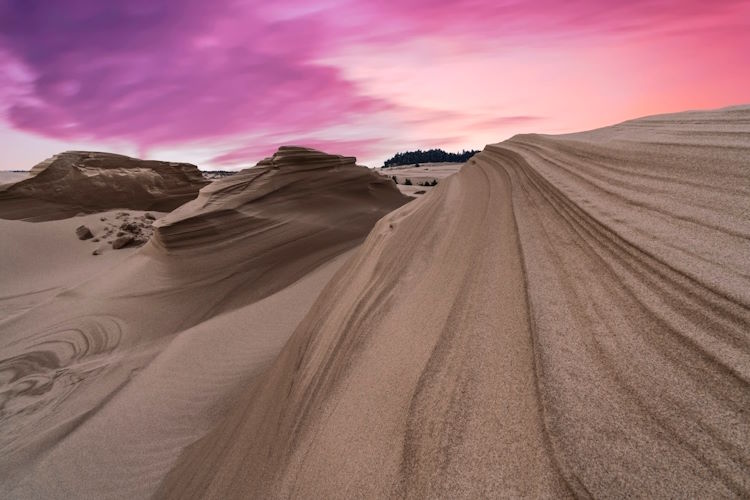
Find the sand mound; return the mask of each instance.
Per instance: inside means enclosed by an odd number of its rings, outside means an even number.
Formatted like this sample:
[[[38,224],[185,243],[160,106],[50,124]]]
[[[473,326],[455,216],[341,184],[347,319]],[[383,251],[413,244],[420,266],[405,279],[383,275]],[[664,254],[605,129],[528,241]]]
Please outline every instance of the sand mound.
[[[750,107],[645,118],[594,131],[560,136],[523,135],[489,147],[430,193],[381,220],[360,249],[328,285],[269,370],[247,389],[223,424],[188,449],[161,486],[159,497],[279,497],[322,498],[379,497],[742,497],[750,495],[750,271],[750,191],[746,161],[750,154]]]
[[[280,148],[278,152],[255,167],[215,182],[201,190],[197,199],[153,223],[155,232],[148,246],[149,255],[160,262],[174,265],[172,256],[179,256],[179,264],[191,281],[182,290],[186,302],[196,302],[192,293],[195,288],[208,287],[218,293],[211,315],[257,300],[290,284],[331,258],[360,244],[378,219],[410,200],[396,189],[395,185],[367,168],[356,166],[355,159],[328,154],[309,149],[290,146]],[[193,311],[204,311],[206,302],[201,300]]]
[[[247,384],[262,364],[274,357],[329,277],[343,262],[334,260],[362,242],[378,218],[409,200],[391,184],[347,159],[301,149],[285,148],[257,171],[267,173],[258,178],[245,171],[236,184],[223,183],[224,189],[206,188],[211,194],[158,222],[160,235],[123,262],[75,287],[59,290],[53,298],[0,323],[0,493],[5,497],[139,497],[154,489],[182,447],[201,435],[228,404],[239,383]],[[75,219],[45,223],[65,225],[72,243],[86,249],[91,243],[74,238]],[[218,366],[195,371],[195,366],[212,358]],[[37,224],[7,221],[33,231]],[[102,259],[86,250],[85,259]],[[107,491],[115,477],[119,489]],[[112,443],[112,448],[101,449],[97,443]],[[244,224],[244,231],[235,231],[234,224]],[[200,386],[210,397],[194,392]],[[140,389],[127,389],[138,380]],[[187,225],[188,237],[179,236]],[[91,225],[95,235],[103,229]],[[44,258],[54,261],[54,252]],[[159,429],[174,425],[170,432]]]
[[[250,241],[260,252],[273,245],[280,233],[292,236],[296,244],[311,251],[316,247],[350,239],[352,232],[361,233],[361,227],[371,228],[376,221],[388,212],[404,204],[408,199],[398,193],[393,184],[367,168],[355,166],[355,158],[332,155],[306,148],[289,146],[281,148],[271,157],[261,161],[257,166],[219,180],[202,189],[197,199],[156,222],[155,245],[169,252],[196,249],[203,251]]]
[[[141,210],[170,211],[195,198],[199,189],[207,184],[197,167],[191,164],[141,160],[111,153],[70,151],[53,156],[32,168],[29,178],[3,187],[0,191],[0,218],[36,221],[64,219],[80,213],[92,213],[118,208]]]

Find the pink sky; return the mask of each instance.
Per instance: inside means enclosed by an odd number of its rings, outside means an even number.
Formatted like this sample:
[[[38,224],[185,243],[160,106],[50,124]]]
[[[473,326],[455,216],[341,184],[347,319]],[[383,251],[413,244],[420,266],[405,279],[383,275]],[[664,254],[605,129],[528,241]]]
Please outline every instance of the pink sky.
[[[451,150],[475,148],[524,132],[558,133],[597,127],[648,114],[750,103],[750,0],[701,1],[635,0],[627,2],[602,0],[534,1],[470,0],[441,1],[413,0],[284,0],[273,2],[254,0],[108,0],[0,0],[0,169],[26,169],[54,153],[68,149],[96,149],[159,159],[195,162],[203,168],[233,168],[250,166],[282,144],[310,145],[330,152],[357,156],[361,163],[377,166],[398,150],[435,147]]]

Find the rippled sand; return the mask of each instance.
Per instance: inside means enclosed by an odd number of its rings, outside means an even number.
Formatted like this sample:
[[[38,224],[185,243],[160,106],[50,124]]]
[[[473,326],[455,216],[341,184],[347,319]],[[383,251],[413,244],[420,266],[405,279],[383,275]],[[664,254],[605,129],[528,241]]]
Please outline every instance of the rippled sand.
[[[156,496],[173,498],[532,497],[742,497],[750,495],[750,256],[750,106],[645,118],[594,131],[560,136],[524,135],[490,146],[432,192],[385,217],[323,291],[269,370],[248,386],[222,424],[185,451]]]
[[[12,228],[0,244],[5,262],[0,270],[0,345],[0,498],[143,498],[152,494],[183,448],[206,433],[233,404],[235,396],[273,360],[317,296],[354,247],[359,245],[379,218],[408,201],[391,182],[346,158],[298,148],[285,148],[259,166],[205,187],[197,199],[155,222],[155,234],[146,246],[91,255],[92,243],[76,239],[75,226],[85,224],[99,234],[98,220],[110,212],[49,222],[0,221],[0,228]]]

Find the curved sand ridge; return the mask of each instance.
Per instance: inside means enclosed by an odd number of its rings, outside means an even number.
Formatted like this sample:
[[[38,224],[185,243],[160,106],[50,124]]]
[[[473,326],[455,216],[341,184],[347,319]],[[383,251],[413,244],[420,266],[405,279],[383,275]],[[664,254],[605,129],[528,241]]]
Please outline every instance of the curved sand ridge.
[[[54,156],[32,167],[29,178],[0,189],[0,218],[36,221],[63,219],[81,213],[91,213],[120,208],[139,210],[170,211],[194,198],[202,187],[208,184],[196,166],[192,164],[142,160],[110,153],[74,151],[69,151]]]
[[[524,135],[486,148],[454,176],[439,184],[431,193],[380,220],[364,244],[326,288],[267,373],[250,387],[221,425],[186,451],[162,485],[158,497],[477,497],[725,497],[750,495],[750,333],[750,187],[746,161],[750,154],[750,107],[649,117],[586,133],[557,136]]]
[[[400,195],[391,182],[366,168],[355,166],[355,158],[328,154],[308,148],[283,146],[271,157],[261,161],[254,167],[217,181],[202,189],[197,199],[156,222],[155,245],[169,252],[222,247],[242,241],[250,242],[258,251],[276,240],[278,234],[283,233],[297,245],[314,247],[350,240],[352,233],[360,233],[360,227],[370,227],[387,212],[400,206],[408,199]]]
[[[237,388],[275,355],[327,280],[343,262],[336,258],[360,244],[378,219],[410,199],[400,194],[394,184],[347,159],[314,151],[286,148],[296,154],[296,159],[286,155],[282,167],[260,167],[278,188],[269,193],[266,184],[255,186],[252,171],[238,175],[237,189],[211,190],[211,202],[203,206],[188,203],[180,213],[191,215],[190,237],[170,246],[164,238],[153,241],[110,270],[0,324],[0,452],[0,490],[4,497],[111,497],[148,494],[168,468],[181,447],[198,438]],[[213,225],[200,226],[204,207],[241,206],[243,198],[251,207],[252,221],[269,220],[284,207],[288,224],[265,222],[266,230],[253,233],[253,223],[245,224],[245,233],[226,238],[221,227],[242,223],[241,219],[208,217]],[[196,375],[192,370],[196,355],[221,366]],[[212,397],[195,396],[194,376],[201,376]],[[178,216],[159,223],[160,229],[180,227]],[[180,420],[180,425],[165,434],[159,427],[172,425],[169,418]],[[301,309],[276,311],[271,304],[290,304]],[[111,443],[110,449],[98,449],[98,442]],[[114,480],[120,485],[118,491],[108,490]],[[238,325],[252,329],[252,334],[237,330]],[[152,470],[143,464],[154,459]],[[304,202],[309,197],[321,202]],[[164,442],[154,443],[163,434]]]
[[[146,251],[156,260],[172,266],[177,254],[180,268],[189,271],[189,282],[181,288],[182,302],[194,302],[195,291],[207,287],[215,291],[217,300],[206,317],[259,299],[292,283],[324,262],[360,244],[377,220],[412,199],[400,193],[393,182],[364,167],[356,166],[354,158],[328,154],[308,148],[285,146],[256,166],[215,182],[203,189],[196,199],[154,223],[155,232]],[[195,311],[205,311],[205,300],[195,304]]]

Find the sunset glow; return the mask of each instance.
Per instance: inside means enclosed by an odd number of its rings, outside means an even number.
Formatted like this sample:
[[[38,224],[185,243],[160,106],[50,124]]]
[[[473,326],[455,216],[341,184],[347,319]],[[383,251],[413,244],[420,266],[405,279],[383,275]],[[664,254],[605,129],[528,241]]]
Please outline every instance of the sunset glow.
[[[27,169],[49,155],[68,149],[92,149],[195,163],[205,169],[248,167],[283,144],[300,144],[359,157],[360,163],[377,166],[398,150],[433,147],[448,149],[479,148],[521,132],[557,133],[597,127],[648,114],[750,102],[750,1],[526,1],[462,0],[447,2],[412,0],[370,2],[359,0],[302,1],[162,0],[40,2],[35,0],[0,0],[0,139],[4,148],[0,169]]]

